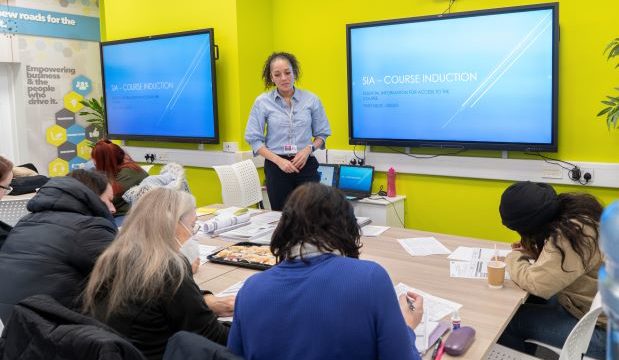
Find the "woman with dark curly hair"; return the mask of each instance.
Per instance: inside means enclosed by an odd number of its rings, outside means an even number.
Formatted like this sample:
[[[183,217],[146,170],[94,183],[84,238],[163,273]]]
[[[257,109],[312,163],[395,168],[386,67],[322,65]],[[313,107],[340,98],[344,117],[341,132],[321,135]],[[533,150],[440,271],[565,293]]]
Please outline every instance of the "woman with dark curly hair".
[[[558,195],[550,185],[543,183],[534,183],[526,181],[513,184],[503,192],[499,209],[504,225],[520,234],[520,241],[512,245],[513,251],[506,256],[507,269],[513,281],[533,296],[519,309],[499,341],[502,344],[518,350],[533,353],[535,349],[525,346],[524,340],[533,339],[560,348],[576,323],[589,309],[597,291],[598,271],[603,261],[598,242],[600,218],[603,208],[595,197],[582,193],[563,193]],[[588,355],[600,359],[604,354],[605,329],[606,318],[601,316],[592,338]]]
[[[423,298],[411,291],[407,295],[414,300],[415,310],[409,309],[404,295],[398,300],[388,274],[379,264],[359,259],[360,233],[352,207],[339,190],[316,183],[307,183],[298,187],[291,195],[285,206],[279,223],[273,235],[270,249],[279,261],[277,265],[248,279],[238,294],[234,314],[234,320],[227,345],[235,353],[248,359],[419,359],[413,329],[420,323],[423,312]]]
[[[300,77],[300,69],[296,56],[285,52],[277,52],[270,55],[264,64],[262,76],[266,89],[276,86],[273,90],[264,93],[257,97],[252,107],[246,128],[245,139],[251,145],[254,155],[262,155],[265,159],[264,169],[269,200],[273,210],[281,210],[287,197],[296,187],[305,182],[319,182],[318,163],[312,153],[317,149],[324,148],[326,139],[331,133],[325,111],[318,97],[308,91],[295,88],[295,81]]]

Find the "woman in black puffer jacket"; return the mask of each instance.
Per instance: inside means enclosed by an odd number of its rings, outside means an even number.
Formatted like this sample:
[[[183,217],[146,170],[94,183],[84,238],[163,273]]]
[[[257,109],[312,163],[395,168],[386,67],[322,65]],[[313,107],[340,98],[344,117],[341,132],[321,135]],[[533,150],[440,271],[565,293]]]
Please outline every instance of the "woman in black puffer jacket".
[[[67,307],[74,308],[79,306],[77,300],[98,257],[114,238],[117,232],[112,215],[115,210],[111,202],[113,196],[112,189],[105,176],[99,173],[82,170],[76,170],[66,177],[53,178],[30,200],[27,206],[31,213],[22,218],[11,231],[0,251],[0,319],[6,324],[14,305],[23,299],[36,294],[48,294]]]

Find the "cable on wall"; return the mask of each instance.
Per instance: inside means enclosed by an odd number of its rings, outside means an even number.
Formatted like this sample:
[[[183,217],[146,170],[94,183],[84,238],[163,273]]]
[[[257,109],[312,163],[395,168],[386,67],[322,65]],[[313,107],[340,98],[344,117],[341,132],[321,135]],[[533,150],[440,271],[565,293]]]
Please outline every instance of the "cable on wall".
[[[542,158],[546,163],[558,166],[568,171],[568,177],[573,181],[578,183],[582,185],[587,185],[590,181],[592,177],[589,172],[583,172],[581,168],[574,164],[566,161],[549,157],[544,155],[539,152],[526,152],[523,154],[531,156],[536,156]],[[569,165],[569,167],[562,165],[564,164]]]
[[[441,14],[441,15],[450,14],[451,12],[452,7],[455,2],[455,0],[449,0],[449,2],[448,6]]]

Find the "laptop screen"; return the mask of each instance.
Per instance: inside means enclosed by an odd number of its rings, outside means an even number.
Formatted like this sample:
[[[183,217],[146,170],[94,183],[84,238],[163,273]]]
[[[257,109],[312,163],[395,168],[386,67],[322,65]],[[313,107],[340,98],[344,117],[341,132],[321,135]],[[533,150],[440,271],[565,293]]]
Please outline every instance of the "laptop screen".
[[[320,183],[324,185],[331,186],[336,186],[337,182],[337,165],[329,164],[320,164],[317,171],[320,177]]]
[[[338,188],[341,190],[347,195],[360,198],[371,196],[371,191],[373,179],[374,168],[371,166],[362,166],[340,165],[339,169]]]

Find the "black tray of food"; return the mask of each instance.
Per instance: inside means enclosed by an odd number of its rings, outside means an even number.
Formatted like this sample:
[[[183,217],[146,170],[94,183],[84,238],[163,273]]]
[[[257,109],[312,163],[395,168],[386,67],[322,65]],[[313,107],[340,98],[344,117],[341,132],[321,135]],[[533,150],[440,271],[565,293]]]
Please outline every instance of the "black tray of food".
[[[231,265],[260,270],[264,270],[268,269],[275,264],[275,258],[270,251],[270,246],[266,245],[249,242],[240,242],[215,252],[207,257],[210,262]]]

